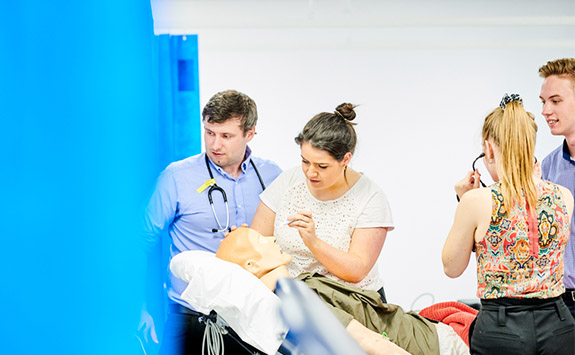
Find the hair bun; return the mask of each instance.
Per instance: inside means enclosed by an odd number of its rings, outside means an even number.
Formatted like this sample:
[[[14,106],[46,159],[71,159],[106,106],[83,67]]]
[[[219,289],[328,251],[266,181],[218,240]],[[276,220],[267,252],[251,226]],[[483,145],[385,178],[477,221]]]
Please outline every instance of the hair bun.
[[[346,120],[351,121],[355,120],[356,114],[354,110],[356,106],[350,103],[341,103],[336,109],[334,113],[339,116],[340,116]]]

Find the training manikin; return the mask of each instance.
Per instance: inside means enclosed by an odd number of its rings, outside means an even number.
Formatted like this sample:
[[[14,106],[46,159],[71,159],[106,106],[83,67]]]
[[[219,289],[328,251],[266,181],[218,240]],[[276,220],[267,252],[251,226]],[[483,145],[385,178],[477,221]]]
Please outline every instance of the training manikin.
[[[298,278],[319,295],[362,348],[371,354],[388,353],[406,354],[405,350],[412,354],[440,354],[440,347],[436,327],[437,326],[412,312],[405,313],[399,306],[382,303],[377,291],[363,290],[320,275],[302,274]],[[282,253],[274,237],[267,237],[252,229],[241,227],[230,233],[222,242],[216,254],[220,259],[237,264],[260,279],[272,292],[275,288],[276,282],[281,277],[289,277],[286,266],[292,259],[290,255]],[[339,308],[342,303],[347,305],[346,309],[362,309],[353,315]],[[465,344],[461,340],[462,350],[462,354],[467,352]],[[382,333],[387,334],[389,338],[382,337]],[[360,293],[362,297],[355,297]]]

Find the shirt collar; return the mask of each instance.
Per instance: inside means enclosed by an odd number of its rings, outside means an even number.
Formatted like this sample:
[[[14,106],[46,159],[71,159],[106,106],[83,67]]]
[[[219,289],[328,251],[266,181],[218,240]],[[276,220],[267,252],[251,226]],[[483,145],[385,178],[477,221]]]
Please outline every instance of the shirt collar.
[[[250,162],[252,153],[252,150],[246,144],[246,150],[244,158],[244,160],[241,165],[241,168],[243,172],[245,172]],[[228,175],[228,174],[223,168],[216,164],[208,158],[209,163],[213,169],[217,171],[222,175]],[[206,152],[204,154],[207,156]]]
[[[562,148],[563,153],[563,157],[565,160],[573,162],[574,161],[571,157],[568,145],[566,139],[564,139],[563,146],[563,150]]]
[[[250,163],[252,152],[250,148],[246,144],[246,150],[244,160],[241,165],[242,170],[244,173],[247,169],[249,163]]]

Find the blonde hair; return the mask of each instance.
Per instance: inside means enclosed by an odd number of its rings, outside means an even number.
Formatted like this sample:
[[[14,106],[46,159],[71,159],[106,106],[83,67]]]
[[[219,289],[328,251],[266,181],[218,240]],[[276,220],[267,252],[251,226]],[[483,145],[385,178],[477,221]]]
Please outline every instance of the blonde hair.
[[[525,200],[534,212],[537,202],[537,189],[533,179],[533,174],[535,155],[534,156],[537,127],[532,114],[524,110],[521,101],[513,101],[506,104],[504,109],[499,107],[492,111],[485,119],[482,132],[483,141],[490,139],[499,147],[501,154],[501,160],[498,164],[498,173],[504,201],[508,201],[507,210],[511,209],[513,202],[520,204]]]
[[[549,61],[543,66],[539,68],[539,74],[542,78],[546,78],[552,75],[556,75],[562,78],[568,78],[575,89],[575,58],[563,58],[552,61]]]

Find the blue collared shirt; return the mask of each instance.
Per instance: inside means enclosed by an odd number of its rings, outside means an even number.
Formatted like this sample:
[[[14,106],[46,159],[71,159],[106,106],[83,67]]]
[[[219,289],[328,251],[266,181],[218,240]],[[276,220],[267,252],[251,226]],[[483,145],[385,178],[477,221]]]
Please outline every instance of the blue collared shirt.
[[[158,179],[153,193],[147,206],[144,220],[145,238],[146,244],[151,247],[159,243],[163,231],[167,229],[171,240],[170,251],[170,258],[184,250],[203,250],[215,253],[225,232],[212,232],[213,228],[220,229],[216,220],[208,199],[208,187],[201,192],[196,190],[211,178],[206,166],[205,153],[203,153],[171,164],[162,172]],[[252,159],[258,170],[266,187],[282,172],[279,166],[273,162],[251,156],[249,146],[246,151],[246,158],[241,165],[242,171],[236,180],[217,165],[209,161],[213,176],[218,186],[225,190],[228,202],[230,226],[234,225],[239,226],[244,223],[250,225],[259,201],[259,195],[262,191],[262,187],[250,159]],[[168,281],[166,285],[168,297],[174,301],[187,306],[180,296],[187,284],[176,278],[169,272]],[[223,228],[226,223],[226,208],[221,194],[214,190],[212,194],[214,209]]]
[[[542,178],[567,188],[575,195],[575,162],[570,155],[566,140],[563,144],[549,154],[542,162]],[[569,240],[565,250],[564,263],[564,283],[566,288],[575,289],[575,213],[571,220]]]

